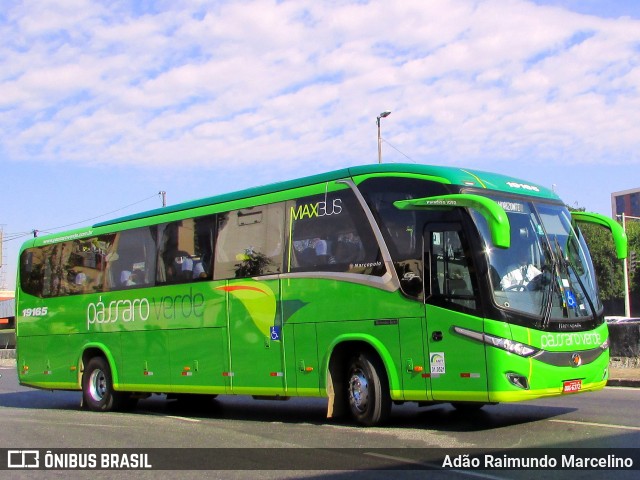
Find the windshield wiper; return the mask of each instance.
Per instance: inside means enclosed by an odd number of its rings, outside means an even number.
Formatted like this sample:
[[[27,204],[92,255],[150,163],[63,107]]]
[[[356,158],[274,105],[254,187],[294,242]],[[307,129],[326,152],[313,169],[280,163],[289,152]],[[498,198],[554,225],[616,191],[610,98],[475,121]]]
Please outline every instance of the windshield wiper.
[[[547,241],[543,243],[546,247],[548,258],[548,262],[550,266],[547,273],[551,277],[548,288],[545,291],[542,301],[543,306],[542,317],[542,327],[546,328],[550,321],[553,304],[553,299],[556,291],[558,279],[560,278],[559,263],[551,246],[548,237]]]
[[[548,266],[543,267],[543,276],[545,273],[551,276],[551,280],[545,288],[543,295],[542,302],[542,309],[541,313],[542,319],[542,325],[545,329],[550,320],[553,303],[553,298],[556,288],[554,276],[555,276],[554,272],[556,271],[556,264],[555,260],[551,260],[551,265],[550,271],[544,271],[548,269]]]
[[[557,240],[557,236],[554,237],[555,248],[552,246],[551,241],[545,234],[546,242],[542,242],[546,247],[547,254],[549,258],[551,279],[549,288],[545,293],[542,300],[543,305],[542,316],[542,327],[545,328],[549,325],[553,308],[554,294],[559,293],[561,297],[563,318],[569,318],[569,313],[564,288],[562,282],[563,274],[563,270],[566,271],[567,267],[562,254],[562,250]]]
[[[560,259],[564,272],[566,272],[566,278],[569,283],[569,291],[575,296],[573,285],[573,280],[572,282],[570,271],[572,271],[574,276],[578,283],[583,296],[586,300],[589,306],[592,315],[595,315],[595,310],[594,305],[586,289],[586,288],[574,266],[564,258],[561,248],[556,237],[555,239],[556,251],[556,256]],[[564,307],[563,312],[567,313],[564,317],[568,317],[568,298],[563,287],[562,291]],[[575,308],[578,309],[577,298],[575,298],[576,303]],[[580,316],[576,312],[576,317]],[[563,280],[561,276],[559,280]]]
[[[572,263],[562,258],[568,273],[570,269],[571,270],[580,287],[582,294],[586,300],[589,306],[591,314],[595,316],[596,312],[593,302],[583,282],[580,277],[576,268]],[[569,282],[573,283],[570,276],[568,274]]]
[[[563,307],[562,309],[564,318],[568,318],[569,316],[568,302],[566,294],[566,290],[563,283],[563,273],[566,273],[567,281],[569,281],[569,276],[567,267],[567,263],[564,258],[563,252],[556,235],[555,234],[554,239],[555,250],[554,251],[557,265],[561,265],[562,268],[557,268],[556,272],[557,276],[558,285],[560,289],[560,295],[561,293]]]

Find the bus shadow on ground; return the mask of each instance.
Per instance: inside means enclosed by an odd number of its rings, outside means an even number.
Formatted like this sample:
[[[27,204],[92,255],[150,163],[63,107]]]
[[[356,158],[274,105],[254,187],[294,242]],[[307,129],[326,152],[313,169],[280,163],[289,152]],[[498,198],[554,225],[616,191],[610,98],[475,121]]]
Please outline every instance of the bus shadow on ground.
[[[391,419],[390,424],[399,427],[413,428],[420,426],[441,431],[452,432],[470,432],[485,431],[519,425],[525,425],[558,417],[578,410],[572,407],[542,406],[523,404],[505,404],[489,405],[479,410],[473,411],[459,411],[449,404],[440,404],[434,406],[421,408],[415,407],[411,416],[411,409],[406,413],[399,411]]]
[[[79,409],[81,406],[81,401],[82,397],[80,392],[56,391],[26,390],[25,391],[8,393],[0,393],[0,407],[10,408],[31,409],[51,409],[70,410]]]
[[[236,420],[240,421],[277,422],[295,424],[304,423],[318,425],[356,426],[349,418],[341,419],[326,419],[326,400],[295,398],[288,401],[256,401],[249,397],[222,396],[207,403],[192,404],[188,402],[148,400],[140,401],[137,412],[146,413],[181,415],[186,417]],[[449,404],[440,404],[427,407],[420,407],[413,403],[394,406],[390,418],[381,427],[411,429],[422,428],[453,432],[467,432],[482,431],[542,421],[568,414],[578,409],[570,407],[544,406],[525,404],[502,404],[486,406],[480,410],[469,412],[456,410]]]
[[[232,421],[275,422],[290,424],[356,426],[348,419],[326,419],[326,399],[295,398],[288,401],[258,400],[243,396],[221,396],[214,400],[203,401],[169,400],[163,395],[154,395],[150,398],[139,401],[136,407],[125,414],[176,415],[201,419],[224,419]],[[446,432],[477,432],[517,425],[524,425],[546,420],[575,412],[577,408],[523,404],[502,404],[486,406],[481,410],[470,412],[458,411],[448,404],[440,404],[427,407],[418,407],[414,402],[394,406],[390,418],[381,428],[415,429],[420,428],[431,429]],[[81,392],[34,390],[16,392],[0,393],[0,407],[25,409],[64,410],[81,410]]]

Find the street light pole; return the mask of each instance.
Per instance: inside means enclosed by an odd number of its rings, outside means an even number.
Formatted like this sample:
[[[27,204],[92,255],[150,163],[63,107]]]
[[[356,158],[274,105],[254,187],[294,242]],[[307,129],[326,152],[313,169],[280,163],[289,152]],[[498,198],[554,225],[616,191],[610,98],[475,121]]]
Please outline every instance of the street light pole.
[[[385,118],[392,113],[388,110],[383,112],[378,116],[377,117],[377,128],[378,150],[378,161],[379,165],[381,163],[382,153],[382,144],[381,131],[380,122],[381,118]]]
[[[630,311],[630,306],[629,283],[629,276],[628,259],[625,259],[623,263],[624,288],[624,294],[625,316],[629,318],[631,314]],[[622,227],[626,234],[626,227],[625,214],[623,211],[622,216]]]

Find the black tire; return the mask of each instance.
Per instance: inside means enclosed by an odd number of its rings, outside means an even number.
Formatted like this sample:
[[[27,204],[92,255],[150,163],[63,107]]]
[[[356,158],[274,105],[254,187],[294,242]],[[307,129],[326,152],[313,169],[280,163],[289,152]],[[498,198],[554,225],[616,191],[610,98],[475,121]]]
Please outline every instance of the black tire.
[[[373,426],[384,422],[389,416],[392,405],[386,372],[378,358],[367,353],[361,353],[351,359],[347,372],[346,381],[346,388],[347,404],[352,417],[358,423],[364,426]]]
[[[102,357],[93,357],[88,362],[84,369],[82,380],[83,400],[83,405],[88,409],[94,411],[111,411],[120,409],[130,405],[136,405],[132,401],[129,395],[124,394],[114,391],[111,372],[108,362]]]

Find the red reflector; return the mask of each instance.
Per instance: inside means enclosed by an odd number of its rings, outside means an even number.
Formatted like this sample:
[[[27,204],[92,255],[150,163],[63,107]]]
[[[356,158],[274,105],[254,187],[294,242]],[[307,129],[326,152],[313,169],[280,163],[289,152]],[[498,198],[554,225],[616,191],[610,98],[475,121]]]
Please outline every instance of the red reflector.
[[[471,374],[469,373],[461,373],[460,376],[462,378],[470,378],[471,376]]]
[[[9,319],[7,318],[0,318],[0,324],[9,324]]]

